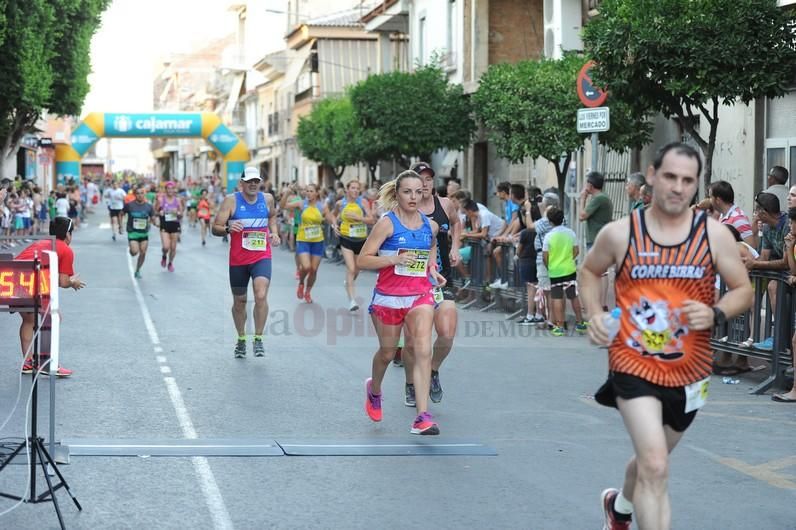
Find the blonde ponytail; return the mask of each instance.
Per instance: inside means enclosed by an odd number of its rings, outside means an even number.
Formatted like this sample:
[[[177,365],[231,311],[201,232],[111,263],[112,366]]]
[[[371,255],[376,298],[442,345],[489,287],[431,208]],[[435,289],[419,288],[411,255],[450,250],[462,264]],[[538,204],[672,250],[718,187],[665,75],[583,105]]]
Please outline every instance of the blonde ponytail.
[[[406,170],[401,173],[394,179],[383,184],[379,190],[378,203],[384,211],[389,211],[395,208],[398,205],[397,196],[398,189],[402,180],[406,178],[416,178],[422,181],[422,177],[414,171],[410,170]]]

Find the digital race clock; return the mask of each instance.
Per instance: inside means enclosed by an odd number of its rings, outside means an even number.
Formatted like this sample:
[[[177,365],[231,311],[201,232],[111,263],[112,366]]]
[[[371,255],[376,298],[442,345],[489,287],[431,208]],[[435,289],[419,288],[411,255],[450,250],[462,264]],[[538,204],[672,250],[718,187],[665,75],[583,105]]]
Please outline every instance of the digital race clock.
[[[39,289],[35,288],[36,273],[33,260],[0,260],[0,306],[32,307],[35,295],[48,296],[50,291],[49,268],[42,267],[39,272]]]

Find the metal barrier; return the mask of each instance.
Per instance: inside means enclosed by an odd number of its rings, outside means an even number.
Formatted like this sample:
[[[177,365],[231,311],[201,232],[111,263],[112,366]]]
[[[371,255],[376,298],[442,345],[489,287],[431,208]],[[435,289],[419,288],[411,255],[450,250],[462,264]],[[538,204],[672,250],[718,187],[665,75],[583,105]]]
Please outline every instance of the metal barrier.
[[[526,286],[521,281],[518,263],[515,259],[516,253],[516,246],[512,243],[498,243],[502,255],[501,266],[498,272],[500,278],[508,283],[508,287],[493,292],[495,296],[499,301],[500,305],[505,309],[506,302],[512,303],[515,309],[506,317],[507,320],[515,318],[526,310],[527,292]]]
[[[764,360],[770,363],[769,375],[765,380],[752,389],[749,393],[762,394],[773,386],[783,387],[785,380],[785,368],[793,363],[790,350],[794,316],[793,297],[793,288],[786,283],[787,274],[777,271],[761,271],[756,270],[749,273],[755,287],[754,305],[749,311],[728,321],[722,328],[715,329],[710,343],[714,350]],[[747,346],[743,344],[750,336],[755,344],[768,337],[773,337],[773,346],[771,350],[759,348],[752,345]],[[770,281],[777,281],[776,296],[776,307],[772,309],[767,296],[767,287]],[[727,291],[722,281],[720,289],[721,296]]]
[[[490,258],[486,251],[486,243],[482,241],[469,241],[468,245],[471,249],[471,258],[469,262],[470,276],[469,281],[460,282],[455,280],[454,285],[460,285],[460,290],[472,293],[474,298],[460,306],[465,309],[469,308],[481,301],[487,302],[478,310],[485,312],[497,307],[501,309],[506,309],[507,302],[513,304],[510,315],[506,319],[514,318],[524,310],[524,302],[526,298],[526,286],[520,282],[519,273],[519,268],[514,260],[515,248],[512,243],[493,243],[490,248],[500,248],[502,255],[501,265],[494,276],[503,280],[509,284],[508,288],[502,289],[489,288],[489,281],[486,277],[486,260]],[[515,309],[517,304],[523,305],[519,309]]]
[[[468,265],[470,272],[470,277],[462,283],[460,290],[472,293],[474,295],[474,299],[462,305],[462,308],[466,309],[478,302],[485,290],[486,283],[485,282],[485,243],[480,240],[472,240],[467,243],[471,250],[470,260]]]

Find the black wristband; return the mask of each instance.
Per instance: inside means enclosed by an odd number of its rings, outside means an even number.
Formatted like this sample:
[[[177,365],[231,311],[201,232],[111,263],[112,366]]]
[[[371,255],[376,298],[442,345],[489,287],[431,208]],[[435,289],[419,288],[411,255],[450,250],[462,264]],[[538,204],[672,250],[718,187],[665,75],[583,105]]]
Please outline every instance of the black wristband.
[[[228,225],[226,227],[225,225],[225,230],[226,234],[229,234],[230,233],[230,229]]]

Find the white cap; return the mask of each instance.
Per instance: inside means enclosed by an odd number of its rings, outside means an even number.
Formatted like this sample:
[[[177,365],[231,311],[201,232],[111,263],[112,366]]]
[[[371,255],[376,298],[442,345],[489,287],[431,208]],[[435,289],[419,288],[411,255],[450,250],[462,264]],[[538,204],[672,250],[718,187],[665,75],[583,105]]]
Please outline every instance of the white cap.
[[[256,179],[261,181],[260,173],[258,169],[253,167],[246,167],[241,178],[244,182]]]

